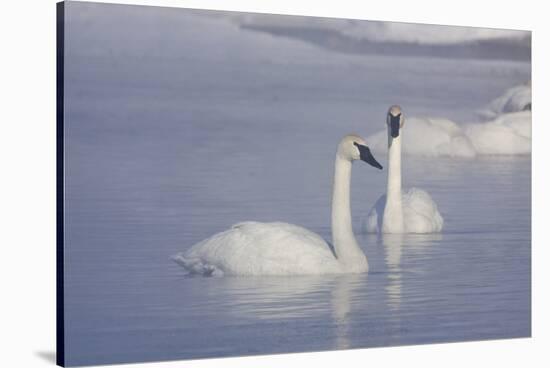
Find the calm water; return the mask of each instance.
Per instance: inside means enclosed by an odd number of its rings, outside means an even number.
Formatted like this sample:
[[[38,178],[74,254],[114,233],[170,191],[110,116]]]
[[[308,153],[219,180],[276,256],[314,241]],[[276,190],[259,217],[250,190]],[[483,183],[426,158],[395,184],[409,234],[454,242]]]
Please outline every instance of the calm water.
[[[360,233],[361,219],[384,190],[386,175],[361,163],[355,163],[352,182],[352,208],[357,237],[369,259],[370,273],[356,276],[215,278],[189,277],[169,257],[241,220],[284,221],[302,225],[330,240],[330,199],[334,152],[340,137],[353,131],[365,136],[382,128],[387,106],[399,102],[407,115],[441,116],[464,122],[476,120],[475,111],[509,87],[530,79],[530,65],[525,63],[341,55],[303,43],[239,29],[226,20],[181,11],[175,16],[164,10],[146,12],[70,3],[66,63],[66,341],[67,363],[72,365],[278,353],[531,336],[530,241],[531,157],[491,157],[468,160],[404,158],[404,185],[424,188],[434,197],[446,222],[442,235],[373,236]],[[125,27],[116,26],[123,16]]]

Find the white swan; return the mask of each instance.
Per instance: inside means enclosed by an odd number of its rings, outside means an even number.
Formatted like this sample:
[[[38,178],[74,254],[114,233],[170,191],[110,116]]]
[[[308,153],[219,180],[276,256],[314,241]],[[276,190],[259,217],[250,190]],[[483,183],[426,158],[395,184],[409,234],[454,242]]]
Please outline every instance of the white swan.
[[[401,146],[402,134],[400,134],[404,124],[404,118],[400,106],[391,106],[387,114],[388,148],[388,170],[387,193],[379,198],[369,213],[366,220],[366,232],[399,233],[422,233],[441,232],[444,220],[438,211],[437,206],[428,193],[420,189],[413,188],[402,193],[401,180]]]
[[[172,258],[190,273],[216,276],[227,275],[297,275],[339,273],[356,273],[367,272],[368,268],[367,258],[357,243],[352,230],[350,203],[350,185],[352,161],[360,159],[382,170],[381,165],[377,162],[361,137],[354,135],[348,135],[341,140],[336,154],[332,206],[332,232],[333,248],[318,235],[304,228],[292,224],[277,222],[270,223],[250,222],[239,223],[226,230],[196,244],[187,251]]]

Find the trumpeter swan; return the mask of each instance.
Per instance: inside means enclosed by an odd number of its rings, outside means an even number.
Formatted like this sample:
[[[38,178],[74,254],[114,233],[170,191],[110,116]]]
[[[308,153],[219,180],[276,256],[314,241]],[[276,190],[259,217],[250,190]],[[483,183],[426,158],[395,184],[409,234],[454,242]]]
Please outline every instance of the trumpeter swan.
[[[225,275],[303,275],[337,273],[359,273],[368,271],[367,258],[359,246],[353,234],[350,205],[350,186],[352,162],[359,159],[382,170],[382,167],[372,155],[364,140],[356,135],[348,135],[341,140],[336,152],[332,205],[332,234],[333,248],[318,235],[302,227],[282,222],[263,223],[257,222],[245,222],[239,223],[196,244],[187,251],[174,256],[173,259],[191,273],[216,276]]]
[[[388,149],[388,174],[386,194],[380,197],[368,214],[366,222],[366,231],[371,232],[394,233],[422,233],[441,232],[443,225],[443,219],[438,210],[436,204],[427,192],[417,188],[412,188],[402,193],[401,172],[401,159],[402,131],[404,124],[404,118],[400,107],[395,105],[390,107],[387,115]]]

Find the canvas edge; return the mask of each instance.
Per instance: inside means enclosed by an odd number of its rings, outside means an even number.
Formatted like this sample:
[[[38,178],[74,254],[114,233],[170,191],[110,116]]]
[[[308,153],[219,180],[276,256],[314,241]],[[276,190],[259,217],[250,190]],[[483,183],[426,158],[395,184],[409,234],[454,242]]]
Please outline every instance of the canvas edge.
[[[64,52],[65,30],[65,2],[58,2],[56,5],[56,364],[60,366],[65,366],[65,329],[64,306]]]

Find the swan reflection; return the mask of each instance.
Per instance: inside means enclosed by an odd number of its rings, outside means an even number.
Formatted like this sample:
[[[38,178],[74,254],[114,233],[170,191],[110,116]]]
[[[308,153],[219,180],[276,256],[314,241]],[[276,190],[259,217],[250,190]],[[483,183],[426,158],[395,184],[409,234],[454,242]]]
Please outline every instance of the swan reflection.
[[[385,259],[388,275],[388,283],[385,288],[388,308],[393,311],[399,311],[401,303],[402,282],[401,261],[404,238],[404,234],[382,234],[382,242],[384,246],[385,255]]]
[[[223,310],[229,320],[241,319],[263,321],[286,321],[294,319],[302,321],[306,319],[323,319],[334,328],[334,349],[346,349],[350,347],[350,337],[353,313],[366,313],[367,295],[367,274],[350,274],[348,275],[333,275],[290,277],[234,277],[214,278],[207,281],[204,285],[207,289],[207,293],[225,301]]]
[[[428,248],[442,239],[442,235],[438,233],[432,234],[382,234],[381,239],[384,249],[384,255],[385,263],[388,274],[387,278],[388,282],[385,288],[388,307],[392,310],[399,311],[401,306],[403,283],[402,260],[403,253],[410,257],[420,257],[428,252]],[[424,261],[413,268],[418,271],[422,271],[422,266],[430,263]]]
[[[403,273],[403,260],[410,262],[414,262],[415,258],[423,257],[427,254],[429,249],[433,244],[441,239],[442,234],[383,234],[380,239],[384,248],[384,257],[387,274],[387,282],[384,288],[387,308],[391,313],[393,322],[390,333],[391,337],[395,339],[395,343],[399,343],[402,337],[403,332],[401,319],[403,314],[402,310],[403,294],[408,292],[403,282],[406,281],[406,274]],[[412,265],[408,264],[404,268],[408,270],[422,271],[425,264],[431,264],[424,261]]]
[[[348,349],[351,347],[350,342],[350,328],[352,324],[351,317],[355,304],[359,299],[359,295],[361,295],[362,301],[362,305],[366,305],[365,301],[367,296],[366,290],[367,282],[367,274],[358,274],[354,275],[344,275],[335,279],[334,284],[331,290],[331,306],[333,320],[336,325],[336,334],[335,349]],[[363,308],[360,310],[364,313],[366,309]]]

